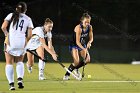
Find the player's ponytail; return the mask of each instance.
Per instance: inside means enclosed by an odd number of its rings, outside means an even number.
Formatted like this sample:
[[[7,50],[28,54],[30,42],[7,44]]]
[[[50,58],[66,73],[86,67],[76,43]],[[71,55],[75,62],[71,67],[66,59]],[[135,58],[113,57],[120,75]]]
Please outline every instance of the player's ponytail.
[[[87,13],[83,13],[83,14],[80,20],[82,22],[84,19],[85,18],[91,19],[91,16]]]
[[[27,6],[25,2],[19,2],[16,7],[16,11],[14,12],[12,17],[11,20],[12,22],[13,20],[13,27],[19,19],[20,12],[21,13],[25,13],[27,9]]]
[[[46,18],[45,23],[44,21],[44,25],[47,25],[49,23],[53,24],[53,22],[50,18]]]

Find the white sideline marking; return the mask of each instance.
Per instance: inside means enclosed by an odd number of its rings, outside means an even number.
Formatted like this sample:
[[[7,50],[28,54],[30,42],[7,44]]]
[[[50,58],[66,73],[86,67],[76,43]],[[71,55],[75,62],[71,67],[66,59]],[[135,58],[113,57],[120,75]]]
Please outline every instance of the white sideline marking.
[[[126,81],[78,81],[77,79],[76,81],[71,81],[70,79],[69,81],[63,81],[63,80],[60,80],[60,81],[47,81],[47,80],[43,80],[47,82],[51,82],[51,83],[60,83],[61,82],[61,83],[89,83],[90,82],[90,83],[140,83],[140,81],[136,81],[134,80],[134,81],[127,81],[127,80]],[[39,81],[40,83],[44,83],[44,82],[41,82],[38,80],[38,81],[26,81],[27,83],[34,82],[38,83]],[[1,83],[7,83],[7,81],[1,81]],[[77,81],[77,82],[76,82]]]
[[[99,82],[100,83],[101,82],[101,83],[111,83],[111,82],[114,82],[114,83],[137,82],[139,83],[140,81],[134,81],[132,80],[132,81],[127,81],[127,80],[126,81],[89,81],[89,82],[95,82],[96,83],[97,82],[98,83]],[[88,81],[87,81],[88,82]]]
[[[134,80],[130,81],[132,80],[128,81],[127,80],[125,81],[78,81],[80,82],[72,81],[62,81],[64,80],[60,81],[63,82],[68,83],[66,82],[71,83],[90,83],[88,82],[93,83],[140,83],[140,81],[132,81]]]

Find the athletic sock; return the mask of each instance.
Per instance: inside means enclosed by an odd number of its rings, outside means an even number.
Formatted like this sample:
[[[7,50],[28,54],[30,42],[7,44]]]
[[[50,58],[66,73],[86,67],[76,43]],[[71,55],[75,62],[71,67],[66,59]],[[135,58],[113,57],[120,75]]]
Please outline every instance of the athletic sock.
[[[23,80],[24,74],[24,66],[23,62],[17,62],[16,66],[17,78],[22,78]]]
[[[45,63],[44,61],[43,63],[43,61],[39,59],[38,67],[39,69],[39,74],[44,73]]]
[[[8,80],[9,84],[14,82],[14,70],[13,65],[9,65],[9,64],[5,66],[5,70],[6,76]]]
[[[69,71],[70,69],[71,73],[75,68],[75,65],[74,67],[72,63],[68,68]],[[70,76],[70,73],[68,72],[66,72],[65,76]]]
[[[81,60],[77,66],[74,68],[78,69],[87,64],[86,62],[85,65],[83,60]]]

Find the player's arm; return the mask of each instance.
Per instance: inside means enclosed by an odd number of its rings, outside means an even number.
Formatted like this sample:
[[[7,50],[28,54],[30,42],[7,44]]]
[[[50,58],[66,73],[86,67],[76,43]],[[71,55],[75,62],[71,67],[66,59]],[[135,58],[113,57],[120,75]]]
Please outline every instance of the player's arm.
[[[45,39],[44,38],[40,38],[40,42],[41,42],[43,47],[44,47],[46,51],[52,55],[53,53],[46,44]]]
[[[89,40],[87,44],[87,48],[90,48],[91,44],[93,41],[93,30],[91,25],[90,27],[89,36]]]
[[[32,36],[32,29],[34,28],[33,23],[30,17],[28,21],[29,21],[28,27],[27,31],[28,29],[27,36],[27,41],[29,41]]]
[[[56,53],[55,53],[51,50],[49,48],[46,44],[45,39],[44,38],[40,38],[40,43],[41,41],[42,45],[48,53],[50,53],[55,61],[57,61],[57,57]]]
[[[79,26],[80,25],[76,26],[74,31],[76,32],[76,43],[83,51],[85,49],[80,42],[81,32],[82,32]]]
[[[49,49],[55,53],[56,53],[52,44],[52,39],[50,38],[48,38],[48,45]]]
[[[10,45],[9,40],[7,28],[9,23],[9,21],[5,20],[4,21],[1,27],[1,28],[4,33],[5,37],[5,39],[4,43],[8,45]]]
[[[7,26],[8,28],[9,21],[5,20],[4,21],[1,27],[1,28],[5,35],[6,37],[8,35]]]
[[[32,36],[32,28],[30,27],[28,27],[27,36],[27,43],[29,41]]]

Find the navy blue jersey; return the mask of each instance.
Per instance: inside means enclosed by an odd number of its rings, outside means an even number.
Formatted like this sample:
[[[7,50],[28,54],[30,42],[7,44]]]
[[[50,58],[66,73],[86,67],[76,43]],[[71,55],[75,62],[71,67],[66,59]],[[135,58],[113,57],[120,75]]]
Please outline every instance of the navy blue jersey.
[[[83,26],[84,25],[80,24],[80,28],[82,29],[80,40],[80,42],[83,46],[84,45],[87,43],[86,40],[89,36],[90,26],[89,24],[85,31],[83,30]],[[76,32],[74,30],[73,37],[73,38],[70,44],[71,45],[76,46],[77,45],[76,42]]]

